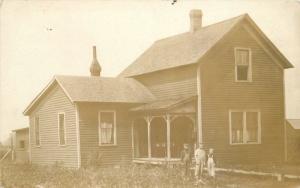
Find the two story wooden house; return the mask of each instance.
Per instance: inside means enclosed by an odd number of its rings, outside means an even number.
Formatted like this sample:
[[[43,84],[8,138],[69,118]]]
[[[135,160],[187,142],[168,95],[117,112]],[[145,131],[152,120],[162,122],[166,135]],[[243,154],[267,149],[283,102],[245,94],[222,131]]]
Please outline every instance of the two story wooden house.
[[[45,89],[31,102],[24,112],[30,119],[30,156],[32,163],[41,164],[52,164],[56,162],[60,162],[69,167],[80,167],[88,164],[91,158],[97,158],[103,164],[118,164],[122,162],[144,162],[159,163],[163,161],[175,162],[179,160],[180,152],[184,143],[189,143],[192,149],[198,144],[203,144],[205,148],[214,148],[220,163],[283,162],[285,154],[285,129],[284,70],[293,67],[289,61],[284,57],[247,14],[207,26],[202,26],[202,10],[191,10],[190,15],[191,28],[188,32],[173,36],[157,41],[139,57],[116,78],[100,77],[101,67],[96,58],[96,51],[94,47],[94,59],[90,68],[91,76],[87,77],[71,76],[55,76]]]

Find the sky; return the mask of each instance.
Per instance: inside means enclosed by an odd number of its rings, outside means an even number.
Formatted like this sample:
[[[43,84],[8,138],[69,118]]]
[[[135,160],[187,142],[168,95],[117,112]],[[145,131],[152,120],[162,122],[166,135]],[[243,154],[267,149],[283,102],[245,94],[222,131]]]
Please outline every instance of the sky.
[[[191,9],[201,9],[203,13],[203,26],[207,25],[242,14],[247,13],[296,68],[285,70],[286,114],[287,118],[300,119],[300,0],[223,0],[178,0],[173,6],[171,0],[136,1],[86,0],[2,0],[0,16],[0,140],[6,139],[11,130],[28,126],[28,117],[23,116],[22,112],[33,99],[47,84],[56,74],[89,76],[89,68],[92,58],[92,46],[96,44],[98,59],[101,65],[103,76],[116,76],[150,46],[155,40],[188,31],[189,27],[189,18],[188,14]]]

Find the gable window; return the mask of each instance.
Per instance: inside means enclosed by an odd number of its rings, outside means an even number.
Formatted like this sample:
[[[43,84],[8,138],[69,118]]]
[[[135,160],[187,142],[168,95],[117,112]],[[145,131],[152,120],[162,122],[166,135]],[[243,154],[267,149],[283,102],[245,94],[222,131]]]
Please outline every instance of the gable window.
[[[35,135],[35,144],[36,146],[40,146],[40,128],[39,117],[35,117],[34,125]]]
[[[99,136],[99,145],[115,145],[116,143],[116,116],[114,111],[103,111],[99,112],[99,122],[98,126]]]
[[[230,144],[254,144],[252,143],[259,144],[261,141],[261,128],[260,117],[260,113],[259,111],[251,110],[245,110],[241,111],[237,110],[232,110],[229,112],[230,132]]]
[[[251,60],[251,50],[248,48],[235,48],[235,80],[238,81],[251,82],[252,80]]]
[[[59,113],[58,115],[58,119],[59,135],[59,144],[61,145],[65,145],[66,143],[66,137],[65,133],[66,135],[65,126],[65,114],[63,113]]]

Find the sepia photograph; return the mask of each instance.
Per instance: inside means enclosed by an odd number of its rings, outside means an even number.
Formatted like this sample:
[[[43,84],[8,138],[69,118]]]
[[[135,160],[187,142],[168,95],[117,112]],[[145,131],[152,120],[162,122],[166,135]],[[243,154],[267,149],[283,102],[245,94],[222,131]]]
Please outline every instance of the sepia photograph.
[[[300,188],[300,0],[94,0],[0,0],[0,188],[196,188]]]

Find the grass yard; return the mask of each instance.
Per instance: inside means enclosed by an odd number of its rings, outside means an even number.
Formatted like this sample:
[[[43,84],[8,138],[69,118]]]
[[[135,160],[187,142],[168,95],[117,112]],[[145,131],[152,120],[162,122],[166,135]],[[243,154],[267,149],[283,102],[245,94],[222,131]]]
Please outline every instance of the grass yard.
[[[209,182],[205,185],[194,186],[195,180],[187,178],[182,174],[182,170],[180,166],[172,168],[168,168],[164,166],[136,165],[125,166],[118,168],[98,168],[92,167],[75,170],[67,169],[57,165],[53,166],[20,165],[7,163],[1,165],[1,170],[0,179],[4,188],[18,188],[45,187],[50,188],[54,187],[71,188],[81,187],[85,188],[94,187],[98,188],[102,187],[123,188],[141,188],[154,187],[159,188],[184,187],[188,188],[193,187],[211,188],[216,186]],[[249,176],[217,172],[217,187],[224,188],[274,188],[300,188],[300,181],[290,181],[277,182],[276,178],[267,177]]]

